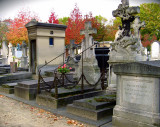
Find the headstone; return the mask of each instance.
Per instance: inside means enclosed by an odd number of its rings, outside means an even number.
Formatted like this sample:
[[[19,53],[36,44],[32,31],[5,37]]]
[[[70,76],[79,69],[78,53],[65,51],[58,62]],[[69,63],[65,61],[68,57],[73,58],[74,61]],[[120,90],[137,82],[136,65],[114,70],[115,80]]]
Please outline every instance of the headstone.
[[[152,43],[151,46],[151,60],[159,60],[160,58],[160,42],[156,41]]]
[[[137,62],[133,63],[119,64],[114,66],[114,72],[117,76],[117,98],[116,105],[114,109],[113,114],[112,125],[115,127],[159,127],[160,125],[160,94],[160,61],[148,61],[146,62]]]
[[[116,76],[113,72],[112,65],[120,63],[130,62],[137,61],[145,61],[147,58],[145,54],[144,47],[142,47],[140,36],[140,29],[145,26],[145,23],[140,21],[140,17],[134,15],[140,13],[140,9],[137,5],[137,7],[129,7],[129,0],[121,0],[122,4],[119,4],[118,9],[114,10],[112,13],[114,17],[120,17],[122,22],[122,26],[119,26],[119,29],[116,34],[116,37],[113,43],[111,43],[111,52],[109,53],[110,57],[108,63],[109,61],[110,67],[110,71],[109,88],[116,90]],[[132,34],[130,30],[132,27],[134,31],[134,34]],[[131,24],[132,22],[132,26]]]
[[[12,45],[13,44],[9,43],[8,48],[9,52],[8,53],[8,64],[11,64],[9,63],[14,61],[13,60],[12,49]]]
[[[8,64],[8,46],[6,42],[4,40],[2,43],[2,48],[1,52],[2,56],[2,64]]]
[[[74,58],[75,56],[74,50],[75,48],[74,49],[75,41],[76,40],[71,40],[70,43],[70,57]]]
[[[96,33],[97,33],[97,30],[93,28],[92,29],[91,22],[85,22],[85,29],[80,32],[81,35],[85,35],[85,38],[83,42],[82,43],[82,53],[84,50],[83,57],[83,69],[84,75],[85,75],[87,80],[91,83],[93,84],[93,83],[97,82],[98,78],[99,80],[100,75],[100,71],[98,66],[97,61],[95,57],[94,47],[90,47],[92,48],[89,47],[93,45],[92,41],[93,43],[93,39],[91,35],[91,34]],[[82,73],[82,55],[81,57],[81,61],[80,59],[79,66],[77,72],[78,78]]]
[[[27,49],[27,45],[24,40],[22,43],[22,52],[21,63],[21,67],[26,68],[28,68],[27,53],[26,55]]]

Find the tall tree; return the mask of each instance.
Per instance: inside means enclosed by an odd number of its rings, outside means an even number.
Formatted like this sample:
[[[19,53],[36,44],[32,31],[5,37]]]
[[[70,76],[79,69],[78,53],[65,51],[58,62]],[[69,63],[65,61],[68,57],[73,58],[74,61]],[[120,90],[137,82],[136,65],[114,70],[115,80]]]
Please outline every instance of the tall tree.
[[[117,17],[115,18],[109,21],[111,22],[106,26],[107,29],[105,34],[105,38],[104,39],[108,41],[114,41],[116,32],[118,31],[118,26],[121,25],[122,25],[121,20],[119,17]]]
[[[66,30],[66,34],[65,43],[66,45],[70,44],[70,40],[75,40],[76,45],[77,44],[81,43],[84,36],[82,35],[80,35],[80,30],[84,28],[84,21],[82,17],[82,15],[78,7],[77,6],[76,4],[75,7],[73,11],[72,11],[68,20],[68,25]]]
[[[142,40],[142,44],[145,46],[149,43],[145,40],[152,40],[152,41],[155,39],[151,39],[156,37],[158,41],[159,39],[160,41],[160,4],[156,3],[143,3],[145,4],[141,4],[140,7],[140,14],[139,14],[141,21],[145,21],[146,25],[144,29],[143,27],[141,30]],[[146,43],[146,44],[143,43],[147,42]],[[145,38],[148,37],[147,39]],[[153,42],[149,42],[151,43]]]
[[[6,33],[8,32],[8,26],[10,25],[11,21],[11,19],[7,19],[3,21],[0,21],[0,49],[2,45],[3,40],[4,41],[7,41]]]
[[[28,35],[26,27],[25,29],[25,24],[27,24],[30,20],[34,18],[38,20],[38,17],[36,15],[32,16],[30,11],[21,10],[18,14],[18,16],[14,18],[13,22],[12,20],[10,27],[9,25],[9,33],[8,31],[6,35],[8,40],[8,41],[12,43],[13,45],[17,45],[17,43],[22,44],[22,41],[26,41],[24,42],[28,43]]]
[[[91,35],[93,36],[94,40],[99,41],[104,41],[104,38],[106,31],[105,23],[107,22],[107,19],[101,16],[101,15],[93,17],[91,12],[87,15],[85,15],[84,21],[91,21],[92,25],[92,27],[97,29],[97,34],[96,34]]]
[[[57,19],[59,20],[59,24],[68,25],[68,21],[69,17],[65,17]]]
[[[48,21],[50,23],[59,24],[59,22],[57,16],[57,14],[56,16],[54,11],[52,11]]]

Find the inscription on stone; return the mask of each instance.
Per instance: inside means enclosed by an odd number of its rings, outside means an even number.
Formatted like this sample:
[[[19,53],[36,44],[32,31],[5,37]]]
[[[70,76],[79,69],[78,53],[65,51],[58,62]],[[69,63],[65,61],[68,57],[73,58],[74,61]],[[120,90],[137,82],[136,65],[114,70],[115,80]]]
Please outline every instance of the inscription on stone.
[[[132,79],[133,80],[127,81],[126,78],[123,82],[123,101],[136,104],[151,106],[152,104],[153,97],[152,99],[153,92],[152,94],[151,90],[152,92],[152,82],[150,81],[144,81],[146,80],[142,81],[144,80],[137,81]]]

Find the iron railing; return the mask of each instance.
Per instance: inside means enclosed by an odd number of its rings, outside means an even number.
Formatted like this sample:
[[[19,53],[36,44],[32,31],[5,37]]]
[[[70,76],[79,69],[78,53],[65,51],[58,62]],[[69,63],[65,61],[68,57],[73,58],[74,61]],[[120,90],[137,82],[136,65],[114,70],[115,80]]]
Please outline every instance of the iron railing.
[[[71,81],[67,76],[65,73],[57,74],[57,71],[58,67],[54,69],[53,83],[51,85],[46,82],[45,81],[42,76],[41,73],[41,69],[46,66],[53,61],[62,56],[63,56],[63,61],[62,65],[59,66],[63,66],[66,63],[66,64],[70,61],[74,59],[76,56],[74,58],[70,58],[70,60],[66,62],[65,63],[65,54],[66,52],[63,53],[53,59],[38,69],[38,95],[40,92],[40,88],[43,87],[41,88],[48,92],[52,92],[50,91],[54,88],[55,92],[54,90],[55,95],[54,93],[56,100],[58,97],[58,87],[63,87],[67,89],[71,89],[79,85],[80,85],[81,89],[81,93],[85,92],[84,91],[84,81],[86,81],[87,85],[92,86],[94,89],[97,86],[100,81],[101,81],[101,88],[104,89],[105,89],[104,84],[104,73],[101,73],[101,75],[99,79],[98,79],[96,83],[92,84],[89,82],[84,74],[83,62],[83,58],[84,52],[85,52],[94,46],[96,45],[94,43],[93,45],[86,49],[77,55],[80,55],[81,53],[81,59],[82,65],[81,63],[82,68],[81,66],[82,71],[81,75],[78,80],[74,81]],[[72,85],[67,85],[64,83],[64,79],[65,80],[70,83],[72,83]],[[80,82],[81,80],[81,84]]]

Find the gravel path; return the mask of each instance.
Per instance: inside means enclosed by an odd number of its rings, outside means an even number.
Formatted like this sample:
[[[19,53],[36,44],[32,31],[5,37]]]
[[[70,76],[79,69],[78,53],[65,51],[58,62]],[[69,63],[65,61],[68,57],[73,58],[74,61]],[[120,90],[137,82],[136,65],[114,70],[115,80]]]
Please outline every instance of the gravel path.
[[[56,116],[53,114],[42,109],[36,108],[18,101],[14,100],[2,95],[0,95],[0,127],[87,127],[87,126],[74,120],[71,120],[67,118],[60,116]]]

